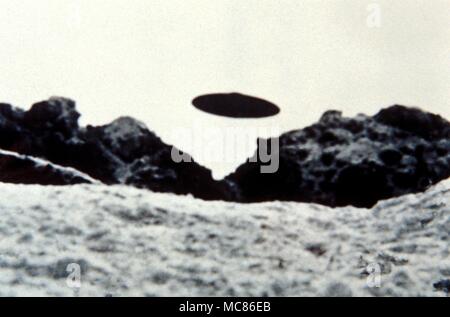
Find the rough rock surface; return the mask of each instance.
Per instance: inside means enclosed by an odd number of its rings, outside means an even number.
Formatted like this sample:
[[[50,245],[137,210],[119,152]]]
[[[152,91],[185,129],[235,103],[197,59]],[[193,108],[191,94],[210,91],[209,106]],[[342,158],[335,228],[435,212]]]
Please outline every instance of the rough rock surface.
[[[318,205],[290,202],[276,202],[257,204],[242,204],[206,201],[169,194],[159,194],[126,186],[79,185],[60,187],[47,186],[0,184],[0,286],[0,296],[34,295],[65,296],[338,296],[446,296],[450,274],[450,181],[445,181],[420,194],[410,195],[381,202],[370,210],[352,207],[332,208]],[[76,274],[81,273],[81,288],[76,288]]]
[[[12,152],[0,150],[0,182],[19,184],[61,185],[68,185],[88,183],[100,183],[85,174],[84,174],[74,169],[56,165],[44,160],[32,157],[29,157]]]
[[[247,162],[226,178],[237,186],[237,201],[254,202],[276,200],[313,202],[331,206],[339,206],[352,205],[360,207],[370,207],[380,200],[425,190],[431,185],[450,177],[450,123],[439,116],[423,112],[417,109],[400,106],[394,106],[383,110],[373,117],[362,115],[352,118],[344,118],[339,111],[330,111],[324,114],[320,122],[304,129],[285,133],[279,137],[279,170],[272,174],[260,173],[261,161]]]
[[[211,171],[193,161],[176,163],[172,157],[173,147],[166,144],[142,123],[132,118],[122,117],[107,125],[79,127],[78,122],[79,115],[72,100],[61,98],[52,98],[32,106],[29,111],[24,111],[5,104],[0,104],[0,149],[41,158],[58,165],[74,168],[106,184],[125,184],[160,192],[169,192],[183,195],[188,194],[207,200],[227,200],[243,202],[257,202],[274,200],[312,202],[332,206],[345,206],[370,207],[380,200],[426,190],[431,185],[450,177],[450,123],[441,117],[412,108],[394,106],[383,110],[374,117],[360,115],[354,118],[344,118],[338,111],[330,111],[324,114],[319,123],[301,130],[286,133],[279,137],[279,170],[272,174],[260,173],[261,162],[247,162],[224,180],[218,182],[212,178]]]
[[[85,128],[78,126],[79,113],[75,110],[75,102],[64,98],[52,98],[33,105],[29,111],[24,111],[7,104],[0,104],[0,149],[12,151],[22,154],[43,158],[56,164],[64,166],[72,167],[106,184],[127,184],[162,192],[172,192],[178,194],[190,194],[203,199],[220,199],[225,196],[224,183],[215,181],[212,177],[211,171],[194,162],[175,163],[171,156],[172,146],[168,145],[163,142],[143,124],[132,118],[120,118],[108,125],[96,127],[89,126]]]

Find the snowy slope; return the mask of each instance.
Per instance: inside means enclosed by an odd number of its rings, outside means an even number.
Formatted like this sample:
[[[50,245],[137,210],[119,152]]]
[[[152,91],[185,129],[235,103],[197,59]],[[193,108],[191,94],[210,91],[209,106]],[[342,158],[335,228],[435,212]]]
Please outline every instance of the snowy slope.
[[[0,296],[42,295],[47,296],[195,296],[199,295],[280,296],[359,296],[385,295],[404,296],[445,296],[445,292],[434,290],[433,283],[450,278],[450,180],[434,187],[424,194],[406,196],[382,202],[371,210],[351,208],[332,209],[318,205],[280,202],[246,205],[218,202],[209,202],[121,186],[79,185],[64,187],[51,187],[0,184],[0,286]],[[380,288],[367,287],[367,266],[382,269]],[[66,282],[72,263],[78,264],[81,271],[81,287]],[[377,281],[378,275],[369,275],[369,281]]]

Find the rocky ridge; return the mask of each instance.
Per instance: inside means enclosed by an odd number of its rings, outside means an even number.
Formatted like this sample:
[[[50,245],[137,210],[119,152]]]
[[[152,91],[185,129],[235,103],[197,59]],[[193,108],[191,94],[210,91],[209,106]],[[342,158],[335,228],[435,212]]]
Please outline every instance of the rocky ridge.
[[[175,163],[171,156],[172,146],[166,144],[142,123],[134,119],[126,117],[117,119],[109,125],[95,127],[91,126],[81,127],[78,124],[79,113],[75,110],[75,103],[71,100],[63,98],[53,98],[33,105],[30,110],[24,111],[7,104],[0,104],[0,149],[11,151],[21,154],[42,158],[56,164],[76,169],[105,184],[125,184],[148,189],[159,192],[171,192],[182,195],[189,194],[207,200],[224,198],[223,184],[213,180],[211,171],[194,162],[187,162]],[[36,183],[41,183],[36,179]]]
[[[362,115],[352,118],[347,118],[337,111],[329,111],[324,114],[318,123],[304,129],[292,131],[282,135],[275,140],[279,145],[279,169],[275,174],[260,173],[261,167],[266,164],[258,160],[241,165],[227,180],[237,185],[239,201],[256,202],[276,200],[311,202],[332,206],[340,206],[353,205],[359,207],[370,207],[380,200],[423,191],[433,184],[450,177],[450,123],[439,116],[415,109],[397,105],[383,110],[373,117]],[[259,140],[258,144],[272,143],[272,140]]]
[[[69,167],[105,184],[124,184],[159,192],[169,192],[181,195],[190,194],[201,199],[234,201],[247,203],[277,200],[312,202],[334,207],[349,205],[360,207],[370,207],[380,200],[423,191],[431,185],[450,177],[450,123],[441,117],[413,108],[394,106],[384,109],[372,117],[360,115],[354,118],[344,118],[339,111],[327,111],[318,123],[306,128],[286,133],[275,139],[279,144],[279,170],[271,174],[261,173],[262,160],[250,161],[243,164],[233,173],[221,181],[213,180],[211,171],[193,161],[177,163],[172,159],[173,147],[165,143],[142,123],[132,118],[122,117],[107,125],[80,127],[78,121],[80,115],[76,110],[75,101],[56,97],[34,104],[27,112],[7,104],[0,104],[0,149],[45,160],[60,167]],[[11,164],[11,156],[0,156],[0,160],[5,182],[51,184],[45,177],[41,180],[37,175],[43,175],[42,171],[33,172],[33,166],[28,164],[21,175],[13,170],[17,165]],[[80,179],[68,177],[63,181],[59,180],[54,184],[66,184],[77,183]],[[35,175],[27,180],[26,173]]]

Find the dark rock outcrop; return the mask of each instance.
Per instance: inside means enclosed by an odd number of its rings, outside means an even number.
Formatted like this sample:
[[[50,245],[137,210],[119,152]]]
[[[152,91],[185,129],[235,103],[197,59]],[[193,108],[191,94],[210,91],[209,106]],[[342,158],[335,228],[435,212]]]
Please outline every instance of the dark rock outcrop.
[[[0,157],[0,181],[11,182],[53,184],[68,184],[91,181],[82,176],[71,176],[61,169],[68,166],[104,184],[125,184],[160,192],[169,192],[177,194],[189,194],[207,200],[231,200],[241,202],[257,202],[275,200],[311,202],[332,206],[345,206],[370,207],[380,200],[426,190],[430,185],[450,177],[450,123],[440,117],[417,109],[395,106],[383,110],[373,117],[362,115],[352,118],[344,118],[339,111],[327,111],[318,123],[304,129],[286,133],[272,140],[279,142],[279,148],[272,148],[279,160],[279,168],[273,173],[261,173],[261,167],[268,164],[259,157],[244,164],[222,181],[212,179],[211,171],[193,161],[177,162],[172,157],[174,148],[166,144],[142,123],[129,117],[120,118],[107,125],[79,127],[78,122],[79,115],[72,100],[61,98],[52,98],[32,106],[30,110],[24,111],[7,104],[0,104],[0,149],[47,160],[53,165],[39,164],[27,157],[4,152]]]
[[[59,165],[74,168],[106,184],[127,184],[160,192],[170,192],[178,194],[190,194],[203,199],[222,199],[226,196],[225,183],[215,181],[212,177],[211,171],[192,161],[177,163],[171,157],[172,147],[163,142],[143,124],[131,118],[120,118],[108,125],[96,127],[89,126],[85,128],[79,127],[78,122],[79,114],[76,110],[74,101],[63,98],[52,98],[33,105],[29,111],[24,111],[7,104],[0,104],[0,149],[12,151],[22,154],[42,158]]]
[[[246,202],[258,202],[272,200],[311,202],[332,206],[353,205],[359,207],[370,207],[380,200],[426,190],[430,185],[450,177],[450,123],[438,116],[402,106],[394,106],[383,110],[373,117],[360,115],[355,118],[344,118],[339,111],[330,111],[324,114],[320,122],[304,129],[286,133],[277,138],[279,145],[279,170],[272,174],[261,173],[260,167],[264,165],[261,160],[249,161],[238,168],[227,180],[235,184],[237,199]]]
[[[62,167],[40,159],[17,154],[17,153],[0,150],[0,182],[19,184],[61,185],[66,185],[96,183],[96,181],[88,176],[74,169]]]

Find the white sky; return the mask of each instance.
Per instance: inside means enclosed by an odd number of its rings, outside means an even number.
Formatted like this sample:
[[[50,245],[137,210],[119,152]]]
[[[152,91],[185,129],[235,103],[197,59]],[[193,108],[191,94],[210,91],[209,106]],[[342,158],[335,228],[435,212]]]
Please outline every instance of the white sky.
[[[178,146],[197,157],[199,162],[213,169],[217,178],[228,172],[253,152],[252,148],[238,151],[235,158],[226,162],[215,162],[211,155],[219,153],[224,149],[223,135],[211,136],[211,128],[259,129],[261,136],[302,127],[316,121],[325,109],[342,109],[347,116],[361,112],[372,114],[382,107],[397,103],[421,107],[450,118],[450,0],[383,0],[375,1],[353,0],[51,0],[0,0],[0,100],[27,108],[34,102],[57,94],[77,100],[83,123],[99,124],[108,122],[122,115],[131,115],[143,121],[167,142]],[[195,96],[206,93],[236,91],[268,99],[281,107],[282,113],[276,117],[260,120],[235,120],[211,116],[195,110],[189,103]],[[379,4],[381,9],[381,28],[367,27],[368,4]],[[178,136],[179,129],[193,127],[195,140],[189,143]],[[203,153],[207,147],[210,154]]]

